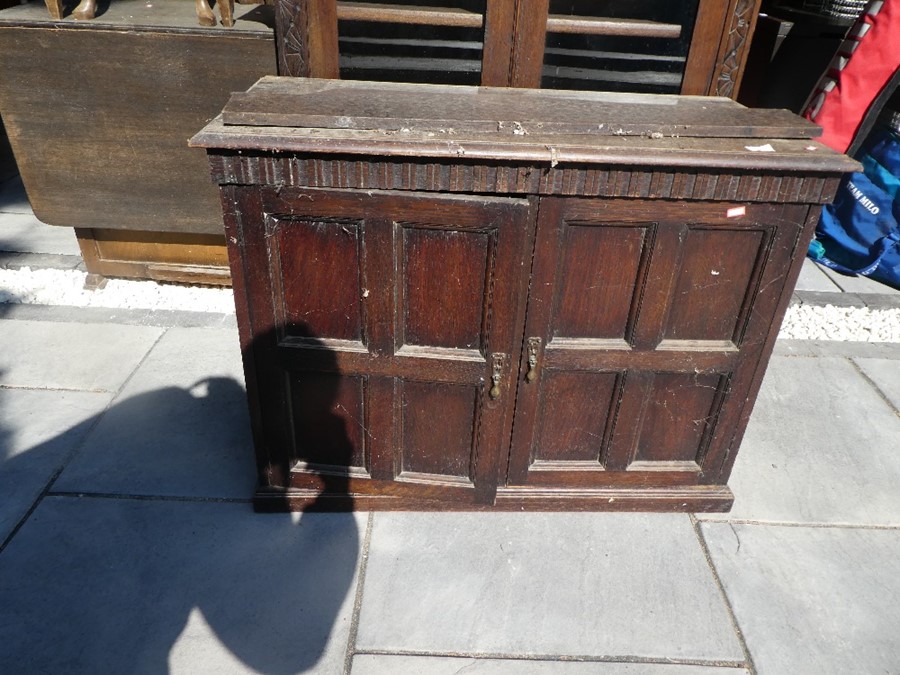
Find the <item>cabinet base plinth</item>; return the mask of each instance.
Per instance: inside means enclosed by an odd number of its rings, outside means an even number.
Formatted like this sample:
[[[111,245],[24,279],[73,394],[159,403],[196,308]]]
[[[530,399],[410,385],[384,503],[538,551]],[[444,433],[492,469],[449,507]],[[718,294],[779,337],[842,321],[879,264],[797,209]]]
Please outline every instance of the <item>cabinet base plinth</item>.
[[[410,496],[359,494],[335,494],[321,493],[315,490],[295,489],[281,490],[269,488],[258,489],[254,497],[254,509],[259,512],[314,511],[326,512],[347,511],[572,511],[727,512],[734,502],[733,492],[726,486],[714,485],[685,488],[633,489],[611,489],[576,491],[501,488],[493,505]]]

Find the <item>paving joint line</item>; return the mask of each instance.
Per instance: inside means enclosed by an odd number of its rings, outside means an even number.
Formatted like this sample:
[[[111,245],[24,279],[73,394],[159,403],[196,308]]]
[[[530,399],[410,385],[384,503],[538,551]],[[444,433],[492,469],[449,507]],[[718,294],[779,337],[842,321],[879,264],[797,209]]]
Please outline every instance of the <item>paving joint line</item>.
[[[63,472],[81,451],[94,431],[110,409],[117,398],[127,386],[155,348],[169,330],[165,328],[148,349],[129,375],[115,391],[101,412],[96,415],[79,442],[66,454],[26,512],[18,521],[4,540],[0,544],[0,555],[2,553],[30,518],[44,499],[51,491],[53,486]]]
[[[115,493],[104,493],[73,491],[51,491],[46,494],[47,497],[62,498],[74,498],[120,500],[145,501],[183,502],[198,503],[229,503],[252,504],[252,498],[226,497],[209,497],[166,495],[158,495]]]
[[[757,675],[757,670],[748,645],[722,581],[715,567],[710,551],[700,528],[698,520],[694,514],[689,514],[692,527],[704,557],[725,605],[733,629],[745,658],[745,666],[749,671],[751,675]]]
[[[0,319],[12,321],[25,321],[59,323],[130,325],[143,327],[170,328],[204,328],[232,330],[236,329],[236,315],[232,312],[225,313],[196,310],[168,309],[149,309],[64,305],[49,305],[22,303],[0,303]]]
[[[113,394],[113,392],[105,389],[85,389],[70,387],[52,387],[25,385],[20,385],[0,383],[0,389],[17,390],[29,390],[40,391],[61,392],[65,393],[72,392],[83,393],[106,394]]]
[[[773,521],[749,519],[734,519],[710,517],[705,517],[701,519],[697,519],[698,523],[708,523],[740,525],[820,529],[856,529],[893,531],[900,530],[900,524],[894,525],[861,524],[845,523],[805,523],[793,521]]]
[[[364,589],[372,533],[374,521],[374,512],[369,512],[360,560],[354,604],[345,655],[343,675],[350,675],[354,656],[357,652],[356,647],[360,615]]]
[[[644,657],[632,655],[570,655],[468,652],[417,650],[363,649],[357,651],[356,655],[383,656],[403,656],[453,658],[466,658],[478,660],[501,660],[551,662],[618,663],[656,665],[675,665],[734,668],[739,669],[748,667],[746,663],[730,660],[651,657]]]
[[[856,362],[853,357],[846,357],[853,367],[861,376],[875,391],[879,396],[888,406],[892,412],[900,418],[900,411],[893,403],[881,388]]]

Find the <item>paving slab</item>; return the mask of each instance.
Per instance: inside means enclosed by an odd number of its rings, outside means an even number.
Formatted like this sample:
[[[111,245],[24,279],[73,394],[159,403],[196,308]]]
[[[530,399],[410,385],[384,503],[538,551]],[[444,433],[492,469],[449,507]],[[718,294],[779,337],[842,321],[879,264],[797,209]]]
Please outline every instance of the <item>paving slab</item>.
[[[864,373],[873,381],[880,391],[891,403],[896,410],[900,410],[900,361],[887,359],[854,358],[855,362]]]
[[[221,329],[191,329],[173,328],[159,341],[86,441],[84,448],[62,474],[54,487],[57,491],[119,494],[247,499],[251,497],[257,479],[237,331]]]
[[[407,651],[461,655],[504,656],[515,655],[719,659],[742,662],[742,651],[729,622],[727,611],[687,517],[682,514],[488,513],[377,513],[374,522],[357,641],[359,651]]]
[[[775,345],[774,354],[778,356],[829,357],[864,358],[873,358],[895,360],[900,360],[900,343],[875,343],[854,341],[842,342],[830,340],[816,340],[778,339]]]
[[[735,504],[730,513],[697,515],[704,520],[754,520],[807,523],[839,523],[863,525],[900,525],[900,455],[897,451],[900,437],[900,419],[846,358],[776,357],[772,359],[729,482],[735,494]]]
[[[80,255],[80,250],[73,228],[48,225],[41,222],[32,213],[0,213],[0,250],[36,253]]]
[[[456,675],[460,674],[471,675],[744,675],[750,672],[745,669],[696,665],[682,665],[647,663],[578,662],[566,661],[548,661],[501,659],[476,659],[464,657],[407,656],[387,655],[356,655],[352,664],[352,675]]]
[[[797,291],[812,291],[837,293],[841,292],[840,287],[834,283],[831,279],[816,263],[805,257],[795,289]]]
[[[111,395],[106,393],[70,392],[0,388],[0,544],[4,541],[39,496],[54,474],[83,439],[96,417],[109,403]]]
[[[900,662],[900,577],[896,572],[900,549],[900,530],[787,527],[715,523],[703,523],[702,531],[759,675],[791,673],[839,674],[850,673],[897,673]]]
[[[38,269],[74,270],[84,271],[84,264],[81,256],[41,253],[6,252],[0,250],[0,269],[13,270],[22,270],[26,268],[31,270]],[[7,295],[13,295],[7,288]]]
[[[860,276],[846,276],[827,268],[820,268],[833,282],[843,290],[847,292],[865,294],[869,293],[874,294],[900,294],[900,291],[868,277]]]
[[[342,673],[355,595],[355,585],[366,516],[361,514],[255,515],[247,504],[47,497],[0,556],[0,673],[246,673]]]
[[[874,310],[888,310],[900,308],[900,293],[894,294],[888,294],[882,293],[880,294],[868,293],[860,296],[864,301],[869,309]]]
[[[162,333],[160,328],[78,323],[57,323],[34,321],[3,320],[0,329],[0,383],[10,386],[57,389],[72,389],[92,391],[117,391],[131,374]]]
[[[200,311],[87,307],[31,305],[25,304],[0,304],[0,316],[8,320],[33,320],[59,323],[63,322],[92,323],[113,323],[119,325],[128,325],[166,327],[196,327],[225,328],[237,332],[236,316],[233,312],[228,314]]]
[[[801,304],[817,307],[823,307],[830,305],[835,307],[860,308],[864,308],[867,306],[861,295],[854,293],[844,292],[832,293],[813,291],[798,291],[793,294]]]

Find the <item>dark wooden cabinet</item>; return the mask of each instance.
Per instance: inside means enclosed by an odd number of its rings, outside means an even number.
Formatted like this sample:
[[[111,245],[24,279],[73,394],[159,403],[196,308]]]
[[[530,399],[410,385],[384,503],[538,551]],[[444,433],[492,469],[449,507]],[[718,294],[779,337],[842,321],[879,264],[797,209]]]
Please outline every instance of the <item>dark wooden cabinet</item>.
[[[257,508],[722,510],[733,500],[726,482],[821,204],[832,198],[840,174],[855,164],[808,139],[815,127],[782,111],[749,111],[725,99],[696,99],[380,85],[382,96],[368,95],[364,84],[274,79],[233,101],[193,142],[209,148],[214,177],[221,185],[261,481]],[[467,130],[505,109],[519,113],[508,129],[502,119],[493,129]],[[445,99],[441,117],[429,117],[431,95]],[[318,127],[292,122],[314,118]],[[467,119],[451,119],[458,107]]]

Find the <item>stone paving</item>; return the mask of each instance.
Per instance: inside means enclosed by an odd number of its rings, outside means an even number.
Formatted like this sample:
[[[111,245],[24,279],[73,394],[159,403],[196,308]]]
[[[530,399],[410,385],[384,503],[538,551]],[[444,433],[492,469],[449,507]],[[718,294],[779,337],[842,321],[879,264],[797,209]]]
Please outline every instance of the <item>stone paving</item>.
[[[721,675],[731,673],[900,673],[900,345],[787,341],[778,343],[733,474],[736,503],[730,514],[520,514],[411,513],[259,515],[252,513],[253,457],[234,323],[175,312],[83,311],[70,308],[0,305],[0,673],[351,673],[355,675],[471,674],[486,675]],[[6,214],[0,197],[0,244]],[[42,241],[72,233],[61,228]]]

